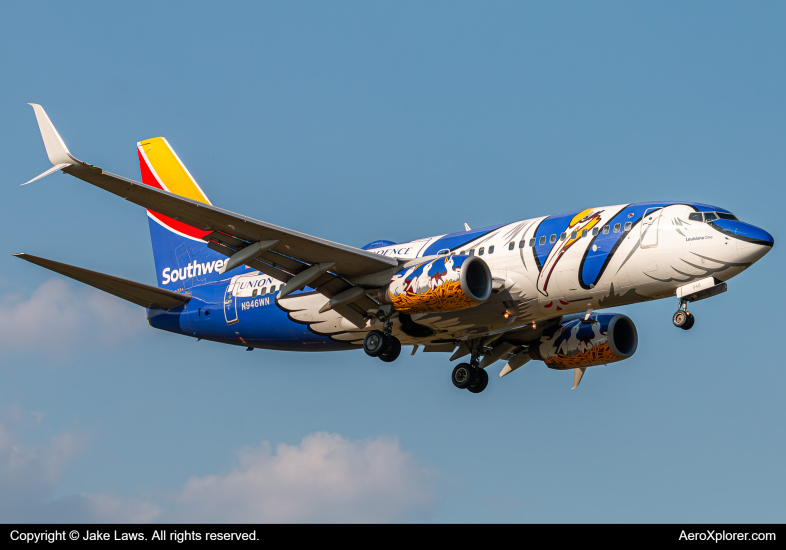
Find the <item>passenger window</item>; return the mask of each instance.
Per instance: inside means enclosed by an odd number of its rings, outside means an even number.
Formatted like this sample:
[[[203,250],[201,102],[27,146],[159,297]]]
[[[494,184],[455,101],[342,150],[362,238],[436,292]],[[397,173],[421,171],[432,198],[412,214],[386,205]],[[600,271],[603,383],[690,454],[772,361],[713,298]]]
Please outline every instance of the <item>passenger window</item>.
[[[714,220],[718,217],[715,213],[711,212],[709,212],[704,214],[705,222],[709,222]]]
[[[541,236],[539,241],[539,245],[544,245],[546,241],[546,236],[544,235],[545,236]]]
[[[689,214],[689,220],[692,221],[702,222],[703,221],[703,217],[701,213],[693,213]]]
[[[592,234],[593,236],[597,236],[599,232],[599,228],[596,227],[592,229]]]
[[[465,251],[461,251],[460,254],[461,255],[465,255]]]
[[[526,244],[525,240],[521,240],[519,243],[519,248],[524,248]]]
[[[484,247],[480,247],[478,251],[478,255],[481,256],[484,254],[485,249]]]
[[[510,242],[509,245],[508,249],[510,250],[514,250],[515,244],[514,242]]]
[[[564,231],[562,234],[561,232],[560,239],[561,241],[565,241],[567,235]]]
[[[583,229],[581,233],[582,238],[587,236],[588,232],[588,230],[587,229]]]
[[[475,251],[473,250],[475,249],[470,249],[468,253],[469,256],[473,256]]]
[[[257,296],[258,292],[258,289],[254,289],[252,293],[252,298]]]
[[[529,244],[530,247],[534,247],[535,245],[535,238],[531,238]]]
[[[264,287],[260,290],[260,295],[263,295],[267,294],[267,289],[268,288]]]
[[[614,225],[614,227],[613,232],[616,233],[620,232],[621,226],[620,222]]]
[[[488,253],[491,254],[494,252],[495,246],[493,245],[491,246],[489,246],[489,248]]]
[[[602,231],[603,234],[608,234],[610,229],[609,225],[604,225]]]
[[[577,237],[577,231],[573,231],[571,234],[571,239],[576,239]]]
[[[555,243],[556,241],[556,234],[552,234],[549,240],[550,243]]]
[[[735,221],[740,221],[733,214],[729,213],[717,212],[718,217],[721,219]]]
[[[631,230],[632,226],[632,222],[626,222],[624,227],[624,231],[627,232]]]
[[[274,285],[270,287],[270,292],[271,294],[275,293],[276,289],[276,286]]]

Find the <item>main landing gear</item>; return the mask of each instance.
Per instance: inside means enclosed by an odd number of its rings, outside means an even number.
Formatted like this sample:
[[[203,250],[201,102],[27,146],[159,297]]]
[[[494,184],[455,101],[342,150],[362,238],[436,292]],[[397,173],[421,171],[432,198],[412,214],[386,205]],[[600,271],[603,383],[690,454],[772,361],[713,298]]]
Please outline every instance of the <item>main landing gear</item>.
[[[673,319],[673,323],[675,326],[684,330],[688,330],[693,327],[695,320],[694,316],[689,312],[687,310],[687,303],[681,300],[680,305],[678,311],[674,314]]]
[[[391,362],[396,360],[401,352],[401,343],[395,336],[379,331],[374,330],[369,332],[364,338],[363,348],[367,355],[380,358],[383,362]]]
[[[462,389],[466,389],[472,393],[480,393],[486,389],[489,380],[487,371],[479,367],[480,346],[474,346],[471,353],[470,363],[462,363],[456,366],[452,372],[451,379],[455,387]]]
[[[486,389],[489,379],[486,371],[470,364],[466,363],[458,364],[453,370],[452,375],[452,381],[455,386],[460,389],[466,389],[472,393],[480,393]]]

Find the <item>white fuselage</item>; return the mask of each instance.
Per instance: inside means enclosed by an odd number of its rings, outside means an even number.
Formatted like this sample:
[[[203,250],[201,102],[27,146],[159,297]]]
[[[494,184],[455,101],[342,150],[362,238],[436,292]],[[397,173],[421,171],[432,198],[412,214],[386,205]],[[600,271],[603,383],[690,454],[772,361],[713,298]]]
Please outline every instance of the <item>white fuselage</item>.
[[[434,335],[419,338],[395,331],[403,343],[425,343],[429,341],[470,336],[511,329],[558,316],[674,296],[677,288],[710,277],[724,282],[740,273],[768,251],[769,247],[749,243],[725,234],[702,222],[689,220],[689,216],[697,211],[692,205],[668,203],[653,209],[641,210],[629,225],[621,218],[633,204],[588,209],[564,218],[549,216],[520,221],[483,231],[481,235],[453,246],[440,250],[439,254],[464,254],[480,256],[488,264],[495,282],[495,291],[486,303],[464,310],[447,313],[412,314],[412,320],[433,330]],[[294,320],[307,323],[316,332],[330,335],[339,340],[358,342],[364,331],[380,327],[380,322],[372,319],[361,330],[333,311],[317,312],[326,300],[318,294],[285,297],[285,308]],[[401,261],[432,257],[440,242],[451,242],[445,235],[373,249],[374,253],[395,257]],[[613,250],[603,250],[604,243],[613,243]],[[240,276],[252,281],[255,274]],[[546,223],[557,229],[545,231]]]

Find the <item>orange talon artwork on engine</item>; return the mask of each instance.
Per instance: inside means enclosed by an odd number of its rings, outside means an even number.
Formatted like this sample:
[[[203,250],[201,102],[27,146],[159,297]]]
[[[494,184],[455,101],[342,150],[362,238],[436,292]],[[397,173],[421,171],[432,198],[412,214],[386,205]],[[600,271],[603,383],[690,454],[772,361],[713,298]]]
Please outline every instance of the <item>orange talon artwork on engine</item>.
[[[408,268],[393,277],[388,288],[388,298],[396,310],[411,313],[444,312],[461,310],[472,307],[485,300],[487,296],[483,297],[473,296],[462,283],[462,273],[468,265],[479,260],[466,256],[449,255]]]

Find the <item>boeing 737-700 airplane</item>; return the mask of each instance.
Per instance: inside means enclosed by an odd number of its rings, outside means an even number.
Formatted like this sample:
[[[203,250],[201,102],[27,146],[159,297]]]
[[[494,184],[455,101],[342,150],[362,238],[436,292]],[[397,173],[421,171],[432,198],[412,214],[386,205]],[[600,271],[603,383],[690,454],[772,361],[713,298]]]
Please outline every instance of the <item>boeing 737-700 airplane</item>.
[[[487,366],[505,360],[500,378],[534,359],[555,370],[574,369],[574,389],[588,367],[620,361],[634,355],[638,341],[635,325],[626,315],[598,311],[611,307],[674,296],[680,301],[672,323],[685,331],[695,324],[687,304],[726,292],[726,282],[763,257],[774,244],[768,232],[739,220],[726,209],[693,202],[653,202],[598,207],[476,229],[400,243],[379,240],[359,248],[332,242],[215,207],[166,141],[159,137],[137,143],[142,183],[113,174],[72,157],[41,105],[32,104],[52,168],[31,181],[60,170],[147,209],[158,286],[148,285],[25,254],[16,256],[146,308],[152,327],[196,338],[245,347],[298,351],[363,350],[387,363],[397,359],[404,344],[429,352],[452,352],[451,359],[470,358],[452,369],[452,383],[458,388],[480,394],[488,384]]]

